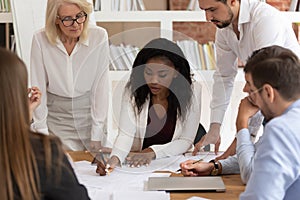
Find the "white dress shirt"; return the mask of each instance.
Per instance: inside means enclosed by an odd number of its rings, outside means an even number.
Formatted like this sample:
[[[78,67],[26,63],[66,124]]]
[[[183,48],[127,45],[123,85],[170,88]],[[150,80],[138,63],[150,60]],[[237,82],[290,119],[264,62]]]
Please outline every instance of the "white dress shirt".
[[[211,104],[211,123],[222,123],[226,109],[229,103],[232,92],[235,77],[238,69],[237,62],[237,57],[245,64],[248,58],[252,53],[253,51],[272,45],[279,45],[291,49],[300,58],[300,47],[292,27],[291,22],[287,19],[275,8],[265,3],[260,2],[256,0],[242,0],[240,3],[240,7],[238,23],[238,29],[240,33],[240,37],[239,40],[233,30],[232,25],[222,29],[217,29],[215,42],[217,55],[216,62],[216,71],[214,75],[213,98]]]
[[[300,177],[300,136],[299,132],[300,128],[300,99],[290,105],[282,115],[275,118],[268,122],[265,126],[263,135],[255,145],[251,142],[248,129],[244,129],[240,130],[237,136],[237,153],[238,157],[248,157],[249,152],[254,152],[253,161],[253,166],[251,174],[244,193],[241,194],[240,199],[258,199],[269,199],[276,200],[283,199],[290,200],[299,199]]]
[[[144,104],[142,111],[138,115],[136,114],[137,110],[134,102],[130,97],[131,93],[128,89],[125,89],[122,101],[119,128],[119,132],[114,144],[112,151],[111,156],[116,155],[122,163],[130,151],[142,151],[143,141],[145,136],[147,124],[149,103],[150,103],[149,97]],[[187,115],[184,122],[177,118],[176,125],[173,137],[171,142],[165,144],[153,145],[149,147],[155,152],[156,158],[159,158],[177,155],[184,153],[189,150],[192,146],[195,138],[200,121],[201,99],[201,87],[199,83],[193,83],[193,91],[194,93],[191,100],[191,105],[189,110],[187,110]]]
[[[48,112],[47,105],[47,92],[63,97],[70,98],[80,97],[90,92],[91,109],[92,121],[91,140],[96,141],[101,141],[106,128],[107,112],[109,101],[108,97],[109,91],[109,53],[108,38],[106,30],[100,27],[90,25],[88,39],[83,42],[78,42],[69,56],[61,41],[57,38],[57,44],[53,45],[49,43],[44,30],[40,30],[33,35],[31,57],[31,85],[39,87],[42,93],[41,105],[34,111],[34,127],[39,132],[48,134],[47,119]]]

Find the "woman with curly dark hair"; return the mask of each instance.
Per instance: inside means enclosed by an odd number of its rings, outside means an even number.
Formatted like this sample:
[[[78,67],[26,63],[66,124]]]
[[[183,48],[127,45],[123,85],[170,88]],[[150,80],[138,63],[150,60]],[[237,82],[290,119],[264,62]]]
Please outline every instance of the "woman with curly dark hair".
[[[196,134],[200,119],[200,88],[195,88],[196,84],[192,82],[190,67],[188,62],[179,46],[173,42],[166,39],[159,38],[151,41],[139,52],[134,62],[132,71],[124,92],[122,101],[119,128],[119,132],[115,142],[108,163],[108,167],[98,163],[97,173],[103,174],[105,168],[109,168],[113,169],[116,165],[120,165],[126,159],[127,164],[133,167],[138,167],[142,165],[148,165],[152,159],[178,155],[186,152],[191,148]]]

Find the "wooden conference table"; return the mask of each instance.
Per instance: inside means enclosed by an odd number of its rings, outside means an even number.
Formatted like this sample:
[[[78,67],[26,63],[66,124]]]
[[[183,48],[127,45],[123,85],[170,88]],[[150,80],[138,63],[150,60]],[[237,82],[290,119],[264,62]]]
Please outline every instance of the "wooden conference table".
[[[172,192],[170,194],[171,200],[184,200],[189,198],[193,196],[198,196],[204,198],[212,199],[217,200],[235,200],[239,199],[239,197],[240,193],[244,191],[245,187],[242,182],[240,176],[241,175],[224,175],[222,176],[225,186],[226,184],[226,192],[219,192],[221,193],[213,192],[197,192],[193,193],[189,192],[176,193]],[[74,162],[83,160],[92,161],[93,158],[91,154],[87,152],[81,151],[74,151],[72,152],[68,152],[68,153],[73,160]],[[175,175],[173,176],[179,176],[177,175],[173,174]]]

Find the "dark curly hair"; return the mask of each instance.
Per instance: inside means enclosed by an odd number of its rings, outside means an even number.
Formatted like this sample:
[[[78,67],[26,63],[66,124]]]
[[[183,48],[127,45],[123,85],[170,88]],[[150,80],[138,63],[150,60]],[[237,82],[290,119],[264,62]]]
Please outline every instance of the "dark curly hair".
[[[151,94],[150,90],[144,78],[144,73],[145,65],[149,59],[162,57],[166,58],[172,62],[174,66],[176,71],[178,71],[180,75],[174,78],[169,88],[170,92],[168,99],[169,105],[168,107],[173,111],[177,111],[179,117],[183,119],[185,118],[188,108],[189,108],[192,95],[192,89],[191,87],[192,81],[190,69],[190,66],[183,53],[179,46],[175,43],[166,39],[162,38],[158,38],[151,41],[142,48],[139,52],[133,64],[133,68],[131,73],[129,82],[128,82],[126,87],[130,89],[132,93],[132,97],[134,100],[138,110],[138,114],[140,113],[144,104],[146,100]]]

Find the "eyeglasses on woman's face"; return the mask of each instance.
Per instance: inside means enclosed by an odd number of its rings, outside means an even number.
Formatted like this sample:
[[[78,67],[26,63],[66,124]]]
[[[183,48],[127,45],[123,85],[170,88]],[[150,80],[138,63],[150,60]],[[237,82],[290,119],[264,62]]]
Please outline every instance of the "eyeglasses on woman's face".
[[[57,16],[58,20],[59,18],[60,20],[65,27],[69,27],[73,25],[75,22],[75,20],[77,24],[81,24],[85,22],[87,17],[87,14],[86,13],[82,11],[83,12],[78,13],[75,18],[70,17],[72,16],[67,16],[63,18],[62,18],[59,16]]]

